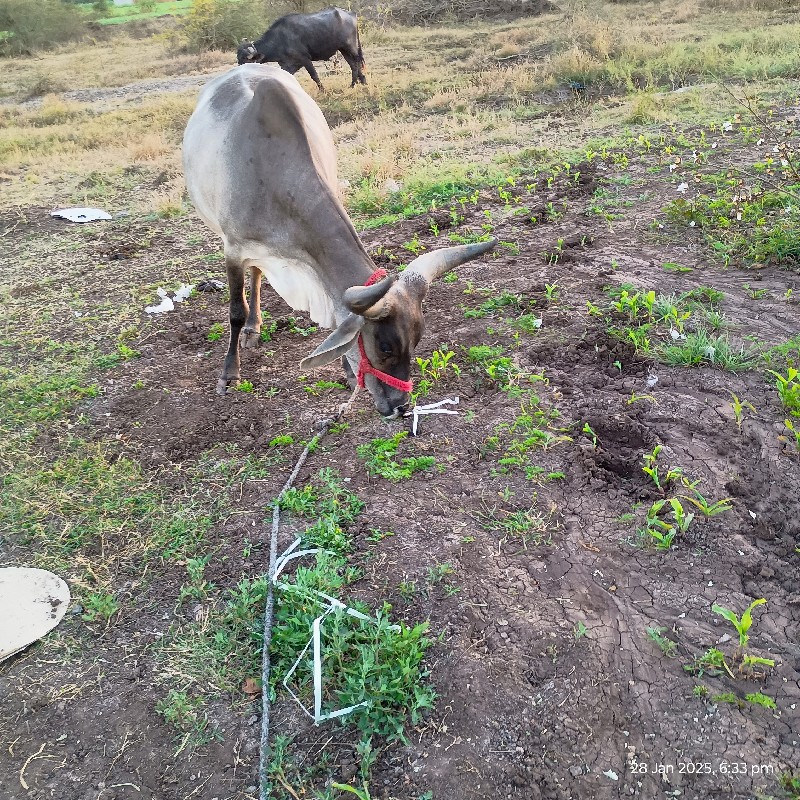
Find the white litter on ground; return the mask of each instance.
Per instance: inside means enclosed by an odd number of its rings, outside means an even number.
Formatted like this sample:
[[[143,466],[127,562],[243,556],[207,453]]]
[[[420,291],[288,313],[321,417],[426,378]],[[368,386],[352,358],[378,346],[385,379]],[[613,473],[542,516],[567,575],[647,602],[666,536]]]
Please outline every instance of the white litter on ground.
[[[157,291],[158,296],[162,298],[160,305],[148,306],[145,308],[145,312],[149,314],[155,314],[168,312],[174,310],[174,303],[163,288],[159,287]]]
[[[174,302],[182,302],[189,298],[194,288],[194,285],[181,284],[179,288],[174,294],[173,298]]]
[[[101,220],[111,220],[112,216],[107,212],[101,209],[91,208],[67,208],[52,211],[50,216],[62,218],[75,223],[83,223]]]
[[[170,297],[162,287],[158,287],[157,294],[162,300],[158,305],[148,306],[144,309],[147,314],[156,314],[169,312],[174,310],[176,303],[184,302],[191,294],[194,289],[194,285],[182,284],[178,290],[173,293],[173,297]]]
[[[458,396],[454,399],[445,399],[436,403],[420,406],[415,406],[410,413],[413,417],[412,428],[412,437],[417,435],[418,420],[420,416],[432,414],[441,414],[458,415],[457,411],[448,409],[440,408],[444,405],[457,405],[460,401]]]
[[[66,583],[52,572],[33,568],[10,567],[0,569],[0,662],[41,638],[58,625],[66,612],[70,599],[70,592]]]

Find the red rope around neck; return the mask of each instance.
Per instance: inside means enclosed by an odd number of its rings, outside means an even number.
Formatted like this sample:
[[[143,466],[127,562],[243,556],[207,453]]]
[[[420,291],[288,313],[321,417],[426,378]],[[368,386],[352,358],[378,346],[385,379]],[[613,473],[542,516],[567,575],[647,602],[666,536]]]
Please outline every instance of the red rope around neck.
[[[400,391],[407,392],[411,392],[413,385],[412,381],[404,381],[381,371],[373,367],[369,361],[365,351],[361,334],[359,334],[358,341],[360,356],[357,378],[357,383],[360,388],[365,388],[365,375],[370,374],[382,382]],[[386,277],[387,273],[385,269],[376,269],[364,285],[369,286]]]

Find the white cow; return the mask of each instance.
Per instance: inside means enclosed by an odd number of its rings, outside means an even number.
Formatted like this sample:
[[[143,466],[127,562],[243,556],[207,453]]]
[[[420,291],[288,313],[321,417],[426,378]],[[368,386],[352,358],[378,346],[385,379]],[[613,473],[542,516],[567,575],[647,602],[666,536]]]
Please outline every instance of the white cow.
[[[494,248],[496,241],[452,247],[426,253],[413,261],[397,280],[374,267],[340,201],[333,138],[321,111],[293,76],[276,66],[244,64],[215,79],[204,88],[184,134],[183,151],[186,185],[199,215],[223,240],[230,295],[231,332],[228,350],[217,389],[221,394],[240,377],[239,338],[246,347],[258,341],[261,326],[260,283],[263,272],[276,292],[295,310],[306,311],[319,326],[336,329],[301,365],[305,368],[321,366],[342,356],[346,371],[370,391],[378,412],[390,419],[405,413],[411,388],[410,373],[412,354],[423,333],[422,302],[432,281],[443,273]],[[244,296],[244,273],[251,270],[250,306]]]

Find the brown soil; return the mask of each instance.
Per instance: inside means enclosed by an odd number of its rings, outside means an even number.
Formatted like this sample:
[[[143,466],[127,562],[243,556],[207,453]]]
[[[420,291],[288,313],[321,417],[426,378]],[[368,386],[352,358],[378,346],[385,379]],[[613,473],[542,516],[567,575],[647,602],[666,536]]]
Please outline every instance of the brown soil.
[[[632,164],[635,186],[620,186],[620,201],[637,200],[613,226],[586,212],[592,192],[616,171],[584,164],[582,184],[533,188],[529,206],[568,203],[566,214],[531,225],[509,213],[494,191],[484,192],[454,229],[439,211],[437,238],[426,215],[363,235],[370,248],[409,260],[402,246],[416,235],[426,247],[447,245],[447,233],[478,231],[489,209],[499,240],[518,242],[520,253],[500,246],[494,258],[461,267],[457,283],[438,283],[426,303],[427,332],[417,351],[422,355],[444,346],[454,350],[464,372],[436,386],[428,400],[460,396],[459,416],[427,417],[407,453],[432,454],[446,468],[395,485],[367,475],[355,446],[399,429],[385,426],[362,396],[350,418],[350,428],[312,455],[297,481],[302,483],[324,466],[334,466],[367,504],[355,534],[363,546],[353,559],[365,572],[349,594],[375,605],[388,598],[401,619],[428,619],[438,640],[427,660],[439,698],[430,719],[381,755],[371,789],[374,797],[414,800],[431,791],[434,798],[744,798],[781,796],[778,776],[800,763],[800,555],[800,458],[782,436],[785,413],[762,369],[734,374],[713,368],[671,368],[638,356],[585,309],[604,300],[603,287],[627,282],[669,294],[702,285],[721,289],[734,342],[751,333],[773,345],[800,331],[800,308],[782,297],[799,279],[790,270],[719,267],[693,230],[650,232],[647,225],[674,194],[674,186]],[[256,783],[259,705],[243,696],[219,701],[210,710],[223,740],[174,759],[174,733],[153,708],[165,690],[156,684],[153,648],[175,618],[175,601],[186,569],[158,567],[145,590],[119,587],[125,610],[106,629],[71,614],[57,633],[81,642],[61,663],[48,662],[34,646],[0,669],[0,796],[9,800],[105,800],[251,797]],[[113,442],[163,481],[180,483],[181,470],[221,443],[261,457],[273,436],[290,432],[298,442],[347,395],[342,391],[317,398],[303,391],[297,364],[323,337],[303,338],[280,325],[271,344],[243,354],[243,374],[256,390],[218,398],[213,391],[226,343],[206,340],[210,325],[227,320],[223,294],[197,295],[172,313],[142,322],[141,356],[99,376],[103,394],[83,407],[83,434]],[[155,286],[177,279],[224,276],[200,260],[218,247],[196,218],[149,222],[128,217],[83,230],[52,220],[40,209],[0,220],[10,258],[23,260],[32,238],[47,240],[58,279],[86,295],[102,271],[105,303],[127,297],[132,287]],[[485,440],[519,413],[519,402],[468,369],[462,346],[503,343],[520,369],[547,377],[536,385],[543,408],[556,410],[571,439],[535,452],[532,462],[565,478],[531,483],[520,470],[500,475]],[[632,510],[640,526],[645,508],[663,496],[641,470],[643,456],[662,443],[661,463],[680,466],[709,499],[732,498],[732,511],[694,523],[668,552],[637,544]],[[237,487],[237,512],[215,528],[203,547],[228,557],[215,559],[213,579],[221,590],[235,585],[243,572],[264,573],[266,549],[243,561],[243,544],[265,530],[264,510],[287,476],[290,466]],[[276,707],[272,732],[297,735],[296,749],[311,762],[326,746],[345,781],[357,770],[350,740],[335,726],[307,726],[283,698]],[[501,318],[465,319],[462,306],[477,307],[487,295],[464,293],[473,286],[519,293],[543,322],[535,336],[521,335],[518,348]],[[755,611],[750,650],[776,661],[776,668],[748,676],[735,671],[733,628],[710,609],[715,602],[740,612],[761,596],[769,602]],[[487,517],[505,518],[534,504],[547,524],[540,542],[487,529]],[[714,645],[727,653],[735,675],[691,675],[684,666]],[[50,285],[15,273],[9,281],[14,297],[35,297]],[[451,564],[456,595],[425,581],[430,566]],[[755,406],[738,428],[732,411],[730,392]],[[668,658],[645,633],[656,625],[676,647]],[[280,320],[290,311],[266,289],[264,310]],[[759,691],[775,700],[776,711],[744,701],[744,695]],[[365,538],[372,527],[397,533],[368,548]],[[32,555],[12,541],[8,563],[25,563]],[[410,601],[397,592],[402,580],[421,588]],[[756,301],[742,284],[755,282],[768,293]],[[340,380],[338,368],[327,367],[313,379]],[[674,274],[659,268],[669,261],[694,269]],[[558,300],[547,302],[545,283],[558,285]],[[709,699],[730,692],[736,703]],[[588,422],[598,441],[580,432]]]

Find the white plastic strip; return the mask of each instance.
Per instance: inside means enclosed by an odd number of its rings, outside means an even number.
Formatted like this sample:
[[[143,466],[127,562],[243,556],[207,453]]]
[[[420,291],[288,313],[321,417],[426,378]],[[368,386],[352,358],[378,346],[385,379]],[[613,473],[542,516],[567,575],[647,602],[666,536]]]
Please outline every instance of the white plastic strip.
[[[441,414],[458,415],[457,411],[448,409],[440,408],[444,405],[457,405],[460,401],[459,396],[454,399],[445,399],[436,403],[420,406],[418,405],[413,408],[411,412],[413,418],[412,431],[412,436],[416,436],[417,432],[418,420],[420,416],[432,414]]]
[[[315,619],[312,625],[312,636],[282,681],[284,687],[305,713],[318,725],[323,721],[347,715],[359,707],[369,706],[370,701],[363,701],[355,705],[325,713],[322,712],[322,666],[321,643],[321,625],[325,617],[332,612],[333,608],[328,608],[324,613]],[[313,645],[312,657],[313,661],[312,676],[314,691],[314,712],[310,712],[289,686],[289,682],[308,650]]]
[[[320,650],[321,646],[320,626],[323,617],[318,617],[313,621],[312,628],[313,654],[313,682],[314,704],[314,716],[315,724],[318,724],[321,716],[322,694],[321,654]]]
[[[322,671],[321,626],[326,616],[336,610],[340,610],[352,617],[373,624],[377,624],[377,620],[346,605],[338,599],[317,590],[299,588],[294,584],[278,581],[278,577],[283,569],[291,560],[320,552],[330,552],[319,548],[308,549],[300,551],[296,550],[302,540],[298,537],[276,560],[276,565],[271,580],[275,586],[287,591],[293,591],[306,595],[313,595],[324,601],[327,606],[321,615],[314,619],[312,626],[312,635],[300,654],[282,681],[284,687],[306,714],[318,725],[323,721],[347,715],[358,708],[370,705],[370,701],[366,700],[348,707],[324,713],[322,711]],[[312,675],[314,699],[314,709],[311,713],[289,686],[290,681],[311,646],[312,648]],[[392,625],[391,630],[397,633],[401,630],[400,626]]]

